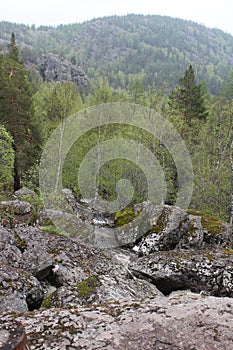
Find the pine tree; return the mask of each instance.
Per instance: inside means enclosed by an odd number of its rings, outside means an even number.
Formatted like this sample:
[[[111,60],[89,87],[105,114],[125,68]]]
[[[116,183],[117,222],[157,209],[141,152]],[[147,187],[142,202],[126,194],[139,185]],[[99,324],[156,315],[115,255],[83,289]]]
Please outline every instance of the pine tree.
[[[172,92],[169,98],[169,104],[172,109],[179,114],[184,124],[184,129],[186,126],[191,127],[195,121],[205,121],[208,114],[204,102],[204,97],[202,93],[202,88],[201,84],[197,84],[195,80],[195,76],[194,71],[191,64],[185,72],[184,76],[179,80],[179,84]]]
[[[15,43],[15,38],[12,33],[11,42],[8,47],[9,51],[8,55],[0,57],[0,123],[4,125],[13,138],[13,147],[15,152],[14,169],[14,189],[16,190],[20,188],[20,178],[23,172],[30,168],[37,158],[40,150],[40,136],[39,127],[34,118],[32,107],[32,99],[33,91],[31,85],[28,80],[28,72],[19,61],[18,56],[18,49]]]

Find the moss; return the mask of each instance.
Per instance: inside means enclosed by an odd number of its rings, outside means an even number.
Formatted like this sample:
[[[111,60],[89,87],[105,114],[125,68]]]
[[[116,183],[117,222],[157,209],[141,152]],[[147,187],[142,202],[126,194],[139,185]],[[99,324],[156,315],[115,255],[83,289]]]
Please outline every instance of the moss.
[[[202,213],[198,211],[192,210],[187,210],[187,213],[191,215],[200,216],[201,218],[201,222],[203,229],[205,229],[212,234],[216,235],[224,231],[224,225],[223,227],[224,222],[218,217],[208,214]]]
[[[52,225],[48,225],[50,226],[43,226],[42,229],[43,231],[48,232],[55,233],[62,236],[67,237],[71,236],[69,234],[69,233],[62,231],[58,229],[54,226]]]
[[[116,227],[120,227],[125,225],[132,221],[136,216],[135,212],[133,207],[126,207],[124,210],[116,212],[114,219],[114,223]]]
[[[233,255],[233,249],[223,249],[223,254],[228,256]]]
[[[20,235],[19,237],[18,233],[15,232],[14,235],[15,240],[16,244],[16,245],[20,250],[21,252],[25,252],[24,251],[27,247],[28,246],[27,242],[20,238]]]
[[[53,300],[53,295],[54,297],[55,292],[52,293],[47,295],[43,301],[41,305],[42,308],[47,308],[47,309],[51,308]]]
[[[207,252],[207,257],[210,263],[211,262],[213,261],[213,255],[209,252],[208,254]]]
[[[166,225],[166,213],[163,211],[159,217],[156,222],[156,225],[153,225],[150,229],[144,236],[145,237],[146,237],[151,234],[154,233],[158,234],[162,232],[164,229]]]
[[[31,204],[32,208],[32,214],[33,212],[32,218],[30,223],[31,225],[35,223],[38,220],[39,216],[39,210],[42,206],[41,204],[41,200],[37,194],[33,192],[31,193],[27,193],[23,194],[19,197],[20,201],[27,202]],[[27,188],[24,188],[24,187],[20,190],[23,191],[23,190],[27,191]]]
[[[153,226],[152,231],[152,232],[157,233],[159,233],[163,231],[165,227],[165,212],[162,212],[158,219],[156,223],[157,224]]]
[[[74,286],[78,289],[78,294],[80,298],[87,298],[96,291],[96,287],[100,285],[100,283],[98,275],[94,275],[89,277]]]
[[[196,232],[197,228],[195,226],[193,221],[191,221],[189,225],[189,228],[187,232],[186,231],[182,238],[184,241],[184,243],[188,244],[190,241],[190,239],[194,239],[196,236]]]

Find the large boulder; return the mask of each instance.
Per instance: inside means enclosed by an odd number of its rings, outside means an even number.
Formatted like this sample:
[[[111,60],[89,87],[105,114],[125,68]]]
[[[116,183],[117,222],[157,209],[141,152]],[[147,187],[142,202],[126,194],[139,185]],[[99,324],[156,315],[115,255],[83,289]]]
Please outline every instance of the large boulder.
[[[155,208],[153,213],[148,217],[150,224],[150,230],[146,232],[139,244],[134,248],[138,253],[140,255],[147,255],[152,253],[156,251],[165,251],[174,249],[179,242],[183,236],[188,230],[189,226],[189,218],[187,213],[179,207],[164,205],[161,210],[160,215],[154,215],[156,212]]]
[[[168,297],[161,297],[139,301],[122,301],[101,305],[90,305],[86,307],[76,307],[60,309],[41,310],[24,314],[10,314],[1,315],[1,320],[8,324],[12,319],[24,324],[31,349],[35,350],[76,349],[97,350],[95,349],[116,350],[122,349],[129,350],[153,349],[168,350],[233,350],[233,299],[201,296],[197,294],[177,292]]]
[[[29,273],[24,270],[18,268],[14,268],[10,265],[1,263],[0,272],[0,284],[1,288],[0,293],[0,312],[13,311],[17,311],[22,312],[39,308],[42,302],[43,298],[43,291],[41,286],[38,280]]]
[[[188,210],[189,218],[189,226],[187,231],[182,237],[177,246],[177,248],[184,249],[211,249],[217,247],[229,248],[232,247],[232,226],[224,222],[219,218],[215,216],[209,214],[205,214],[197,211],[192,210]]]
[[[9,201],[1,201],[0,204],[0,225],[7,227],[13,227],[19,225],[27,225],[32,224],[35,220],[35,212],[33,206],[28,202],[16,200],[13,200]]]
[[[30,310],[42,307],[64,307],[68,305],[98,304],[125,299],[145,298],[147,296],[156,296],[161,294],[153,284],[133,278],[130,274],[123,254],[101,250],[53,233],[34,227],[18,227],[11,231],[0,227],[0,262],[4,269],[2,279],[6,278],[2,288],[2,295],[4,300],[16,300],[11,306],[12,311],[22,311],[23,307]],[[10,309],[4,302],[1,311]]]
[[[139,278],[145,279],[153,283],[160,291],[166,295],[176,290],[180,290],[189,289],[194,292],[205,292],[211,295],[218,296],[228,296],[233,297],[233,251],[231,250],[176,250],[166,252],[159,252],[146,256],[140,258],[136,258],[129,263],[129,268],[132,274]]]
[[[228,224],[223,222],[220,218],[210,215],[191,210],[186,211],[178,207],[165,205],[162,208],[158,216],[157,211],[159,207],[154,207],[150,214],[146,216],[150,229],[148,229],[142,237],[138,239],[133,249],[140,256],[151,254],[157,251],[166,251],[176,249],[212,249],[220,247],[228,249],[232,247],[232,227]]]

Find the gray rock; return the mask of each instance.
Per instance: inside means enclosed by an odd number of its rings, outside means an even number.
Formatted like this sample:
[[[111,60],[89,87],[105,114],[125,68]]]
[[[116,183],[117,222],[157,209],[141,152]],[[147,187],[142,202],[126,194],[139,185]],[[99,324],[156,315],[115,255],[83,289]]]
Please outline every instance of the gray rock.
[[[10,311],[23,311],[32,310],[40,307],[41,303],[43,299],[43,292],[40,284],[38,280],[25,271],[21,269],[15,268],[7,264],[1,264],[0,271],[0,284],[1,288],[0,292],[0,308],[1,312]]]
[[[26,197],[30,198],[34,200],[37,199],[37,196],[35,192],[34,191],[27,188],[22,188],[20,189],[16,191],[15,191],[14,195],[15,199],[21,200],[22,201]]]
[[[45,232],[35,227],[19,227],[14,229],[14,233],[0,227],[1,243],[0,261],[5,268],[5,276],[11,288],[5,283],[3,287],[3,292],[4,296],[8,296],[12,295],[16,292],[21,293],[20,299],[25,299],[30,310],[40,307],[42,302],[42,307],[64,307],[68,305],[98,304],[125,299],[133,300],[137,297],[145,298],[146,295],[156,296],[161,294],[156,287],[145,281],[141,281],[134,278],[129,272],[125,260],[121,261],[115,252],[110,252],[89,246],[83,245],[85,244],[49,232]],[[30,288],[25,291],[26,283],[24,277],[26,275]],[[17,303],[12,306],[16,308],[14,311],[21,311],[21,306],[17,309]],[[35,283],[35,289],[31,284]]]
[[[213,251],[207,250],[191,250],[187,251],[181,250],[173,250],[175,251],[163,252],[159,252],[136,259],[129,264],[129,268],[132,273],[139,278],[146,279],[152,283],[162,292],[166,295],[176,290],[189,289],[194,292],[201,292],[203,291],[211,295],[218,296],[233,296],[233,255],[231,250],[217,250]]]
[[[28,202],[21,201],[17,200],[13,200],[11,201],[1,201],[0,204],[0,225],[7,227],[13,227],[17,225],[27,225],[32,223],[34,219],[34,213],[33,206]]]
[[[174,249],[179,242],[183,236],[188,230],[189,224],[189,220],[188,215],[185,211],[178,207],[172,206],[164,205],[159,216],[158,216],[156,212],[156,207],[152,214],[149,218],[150,222],[150,231],[146,233],[137,247],[138,255],[147,255],[157,251],[169,250]]]
[[[70,81],[74,82],[78,85],[84,86],[88,84],[88,79],[84,72],[81,68],[76,66],[72,64],[67,60],[52,53],[47,54],[43,54],[41,58],[40,73],[44,81],[54,82],[55,81],[61,82]]]
[[[80,307],[76,308],[41,310],[30,313],[14,315],[1,315],[1,319],[6,323],[14,319],[24,324],[29,344],[32,350],[76,349],[97,350],[95,349],[117,350],[121,349],[132,350],[150,349],[171,350],[233,350],[233,299],[225,298],[206,297],[190,293],[182,293],[178,292],[168,297],[161,297],[139,301],[124,301],[96,306]]]
[[[210,215],[196,212],[195,214],[189,214],[189,226],[187,231],[182,237],[177,246],[177,248],[184,249],[209,249],[218,247],[229,248],[232,246],[232,227],[228,224],[223,222],[220,218]]]

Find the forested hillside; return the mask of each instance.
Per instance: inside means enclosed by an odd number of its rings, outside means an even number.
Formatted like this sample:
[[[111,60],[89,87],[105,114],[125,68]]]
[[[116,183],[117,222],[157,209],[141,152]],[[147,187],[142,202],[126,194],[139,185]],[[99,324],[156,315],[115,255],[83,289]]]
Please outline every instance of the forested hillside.
[[[24,61],[40,68],[42,54],[54,53],[69,60],[73,64],[80,65],[90,79],[107,79],[110,85],[115,88],[122,88],[129,87],[136,76],[142,81],[144,89],[153,85],[160,87],[166,84],[172,90],[185,70],[191,62],[195,70],[198,81],[205,80],[212,94],[217,94],[233,63],[233,37],[217,29],[209,29],[193,22],[161,16],[128,15],[128,16],[115,16],[97,19],[80,24],[61,25],[57,27],[43,27],[27,26],[4,22],[0,22],[0,41],[2,49],[6,46],[12,31],[14,32]]]
[[[194,176],[194,187],[190,208],[214,214],[232,222],[233,216],[233,77],[233,37],[216,29],[212,30],[194,23],[166,17],[129,15],[124,17],[112,17],[93,20],[86,23],[52,27],[42,27],[38,28],[1,22],[0,87],[0,199],[11,198],[13,191],[25,186],[39,192],[39,164],[42,152],[52,132],[74,113],[99,104],[115,102],[137,104],[157,112],[174,125],[187,147],[193,164]],[[112,139],[131,139],[137,146],[137,152],[141,146],[148,149],[161,166],[166,184],[166,197],[163,202],[175,205],[179,190],[178,170],[171,154],[162,140],[140,128],[130,125],[110,125],[97,125],[86,132],[70,148],[65,160],[58,172],[62,179],[63,186],[71,190],[78,200],[82,198],[79,186],[78,170],[87,153],[96,146]],[[95,190],[106,200],[113,201],[117,199],[116,185],[122,179],[129,179],[135,189],[131,204],[139,203],[147,199],[148,189],[145,175],[138,165],[133,163],[130,159],[113,159],[105,164],[101,164],[101,152],[99,147],[98,179]],[[155,128],[156,122],[151,129]]]

